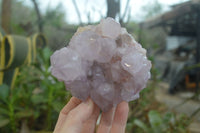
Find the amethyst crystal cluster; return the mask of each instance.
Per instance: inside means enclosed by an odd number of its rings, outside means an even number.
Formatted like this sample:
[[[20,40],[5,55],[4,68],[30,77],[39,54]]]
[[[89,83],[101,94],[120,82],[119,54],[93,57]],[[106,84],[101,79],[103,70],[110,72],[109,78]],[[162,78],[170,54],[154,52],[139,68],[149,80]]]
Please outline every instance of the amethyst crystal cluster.
[[[72,38],[68,46],[61,49],[57,51],[51,56],[52,74],[60,81],[64,81],[67,90],[71,91],[72,95],[82,100],[86,100],[90,96],[96,104],[100,107],[102,111],[106,111],[115,106],[122,101],[131,101],[136,99],[139,97],[139,93],[146,85],[147,81],[150,77],[151,62],[147,59],[146,54],[146,50],[138,43],[134,39],[126,30],[127,29],[121,27],[119,23],[115,22],[113,18],[109,18],[101,20],[100,24],[95,26],[91,25],[79,28]]]

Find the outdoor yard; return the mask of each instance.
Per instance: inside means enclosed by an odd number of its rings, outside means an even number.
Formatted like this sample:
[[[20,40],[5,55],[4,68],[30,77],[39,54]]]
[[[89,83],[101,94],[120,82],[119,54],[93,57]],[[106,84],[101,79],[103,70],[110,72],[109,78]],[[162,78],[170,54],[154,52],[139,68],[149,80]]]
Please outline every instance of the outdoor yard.
[[[150,79],[140,80],[136,96],[141,95],[138,99],[129,100],[129,110],[125,133],[200,133],[200,48],[200,0],[176,0],[167,2],[163,0],[148,0],[141,2],[138,0],[105,0],[101,1],[83,0],[71,0],[67,1],[59,0],[45,0],[41,1],[37,0],[1,0],[0,3],[0,107],[0,133],[53,133],[60,111],[69,101],[72,96],[80,98],[79,94],[86,93],[81,88],[87,88],[85,79],[81,85],[77,82],[71,85],[71,80],[81,81],[82,77],[77,77],[66,82],[61,78],[69,75],[58,71],[58,77],[52,72],[54,65],[52,56],[55,51],[67,46],[71,43],[83,43],[87,39],[93,41],[97,34],[85,39],[80,37],[83,41],[74,41],[75,36],[82,34],[86,30],[95,30],[103,35],[102,40],[106,38],[107,33],[118,30],[107,27],[104,30],[108,32],[98,31],[99,26],[95,27],[77,28],[89,25],[96,25],[103,22],[105,18],[110,17],[119,22],[121,26],[126,28],[128,33],[137,41],[137,47],[142,46],[139,52],[143,52],[145,61],[151,61],[152,67],[149,63],[151,77]],[[115,89],[123,83],[122,89],[128,90],[130,85],[137,86],[138,79],[143,79],[142,74],[136,75],[128,73],[128,68],[121,71],[123,67],[121,56],[111,57],[108,63],[90,55],[96,56],[95,50],[100,52],[103,48],[103,55],[107,59],[111,52],[116,51],[107,47],[100,48],[94,43],[88,51],[81,51],[77,46],[71,47],[72,52],[75,47],[80,50],[77,54],[83,55],[88,58],[87,62],[80,61],[85,67],[89,66],[89,59],[94,61],[87,71],[87,80],[91,80],[88,84],[92,86],[95,80],[94,71],[97,70],[97,79],[100,73],[95,67],[99,66],[107,68],[112,63],[120,63],[119,67],[112,67],[108,69],[102,69],[105,79],[113,79],[112,83]],[[61,64],[64,62],[76,70],[68,74],[76,75],[80,68],[72,62],[66,62],[79,60],[79,58],[69,58],[77,53],[71,52],[68,56],[63,56],[63,62],[56,57],[54,61]],[[113,42],[119,47],[123,41],[132,40],[130,36],[122,36],[126,33],[123,29]],[[73,91],[74,86],[80,86],[79,93],[74,93],[78,90]],[[116,100],[118,98],[123,102],[122,93],[120,89],[120,97],[111,100]],[[100,100],[100,103],[94,103],[109,105],[106,101]],[[108,76],[110,71],[115,71],[116,75],[110,74],[112,78]],[[129,87],[123,88],[125,83],[130,81]],[[95,131],[99,126],[99,122],[97,122]],[[116,96],[119,90],[114,90]],[[126,53],[132,49],[128,47]],[[143,73],[147,74],[146,69],[144,69]],[[99,96],[103,96],[107,97],[106,93]],[[109,36],[115,36],[114,32]],[[131,65],[125,64],[127,68]],[[146,87],[143,87],[148,80]],[[99,117],[103,114],[102,110]],[[100,88],[99,84],[95,85]],[[112,97],[111,93],[108,98]]]

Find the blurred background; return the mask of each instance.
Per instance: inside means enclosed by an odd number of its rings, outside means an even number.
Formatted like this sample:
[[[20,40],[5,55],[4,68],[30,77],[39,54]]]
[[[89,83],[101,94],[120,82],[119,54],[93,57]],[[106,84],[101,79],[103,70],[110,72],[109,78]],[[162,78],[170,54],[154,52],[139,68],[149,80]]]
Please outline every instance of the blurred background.
[[[200,84],[200,0],[119,0],[66,0],[0,0],[0,133],[52,133],[60,111],[70,98],[71,94],[65,90],[64,84],[56,80],[50,73],[50,57],[54,51],[68,45],[70,39],[76,31],[78,27],[93,24],[99,23],[102,18],[111,17],[120,23],[148,51],[147,56],[151,60],[153,65],[151,70],[152,76],[146,88],[142,91],[139,99],[129,103],[130,110],[126,130],[127,133],[200,133],[200,98],[199,94]]]

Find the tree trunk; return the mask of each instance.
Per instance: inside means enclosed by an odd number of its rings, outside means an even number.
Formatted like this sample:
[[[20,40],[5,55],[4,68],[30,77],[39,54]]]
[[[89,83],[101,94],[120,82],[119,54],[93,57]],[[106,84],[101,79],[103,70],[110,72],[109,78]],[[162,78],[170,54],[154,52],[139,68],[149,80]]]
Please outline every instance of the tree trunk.
[[[11,34],[11,6],[12,0],[3,0],[2,3],[2,12],[1,17],[2,15],[1,21],[2,27],[5,32],[9,34],[10,32]]]
[[[37,0],[32,0],[32,1],[34,5],[35,10],[37,15],[37,19],[39,20],[37,20],[39,32],[43,32],[43,24],[41,15],[40,11],[38,7],[38,5],[36,1]]]
[[[125,26],[125,20],[124,20],[127,14],[128,13],[130,0],[127,0],[126,5],[124,12],[122,16],[120,16],[120,18],[119,22],[124,26]],[[127,22],[128,22],[128,21],[127,20]]]
[[[107,17],[111,17],[115,19],[118,13],[119,15],[120,13],[120,0],[107,0]]]

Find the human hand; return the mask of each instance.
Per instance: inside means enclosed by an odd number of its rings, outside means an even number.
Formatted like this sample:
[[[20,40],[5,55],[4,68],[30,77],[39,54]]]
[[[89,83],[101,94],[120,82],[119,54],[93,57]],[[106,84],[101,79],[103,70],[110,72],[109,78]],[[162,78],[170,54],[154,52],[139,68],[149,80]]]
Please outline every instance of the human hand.
[[[98,106],[95,104],[93,102],[90,98],[85,102],[80,102],[82,101],[74,97],[72,97],[65,107],[61,110],[56,126],[54,130],[54,133],[94,133],[95,131],[96,126],[96,122],[98,118],[100,110]],[[121,102],[118,106],[106,112],[103,112],[101,118],[100,123],[97,130],[96,128],[96,133],[124,133],[125,131],[126,124],[129,110],[128,103],[126,102]]]

